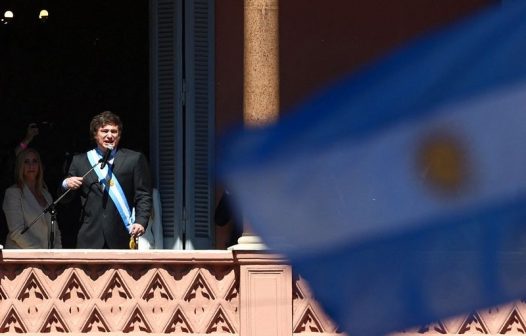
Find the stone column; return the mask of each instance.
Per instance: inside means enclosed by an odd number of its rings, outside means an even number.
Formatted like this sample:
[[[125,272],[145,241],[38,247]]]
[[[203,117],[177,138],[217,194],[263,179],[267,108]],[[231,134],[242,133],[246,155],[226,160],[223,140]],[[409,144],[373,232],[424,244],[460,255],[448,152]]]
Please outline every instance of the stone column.
[[[243,104],[244,114],[244,122],[247,127],[261,127],[275,122],[279,115],[279,51],[278,8],[279,0],[244,0],[244,100]],[[252,233],[248,225],[244,223],[243,235],[239,239],[237,244],[231,249],[256,250],[265,248],[260,239]]]
[[[278,0],[244,0],[244,119],[246,127],[259,127],[275,122],[279,114],[279,46],[278,15]]]

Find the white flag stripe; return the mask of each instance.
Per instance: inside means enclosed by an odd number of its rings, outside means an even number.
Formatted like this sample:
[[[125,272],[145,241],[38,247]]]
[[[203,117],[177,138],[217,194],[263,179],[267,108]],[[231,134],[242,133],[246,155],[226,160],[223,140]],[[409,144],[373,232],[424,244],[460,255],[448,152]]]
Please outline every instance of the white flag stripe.
[[[451,214],[471,207],[484,206],[499,199],[513,198],[516,194],[526,192],[526,152],[522,149],[526,141],[526,132],[522,129],[526,122],[526,113],[520,109],[526,105],[526,84],[452,106],[442,107],[432,119],[410,121],[386,131],[380,135],[372,133],[370,139],[348,146],[334,145],[308,160],[284,161],[280,164],[275,162],[269,167],[263,166],[236,176],[243,188],[233,191],[246,200],[246,213],[255,213],[271,245],[279,249],[327,248],[327,241],[352,243],[421,225],[445,212]],[[421,181],[424,170],[416,166],[416,156],[423,139],[438,131],[444,131],[448,134],[456,134],[466,155],[468,184],[465,192],[449,197],[435,193]],[[282,206],[283,198],[273,198],[271,194],[291,195],[289,214],[281,223],[272,219],[272,209]],[[301,170],[305,175],[313,177],[306,186],[301,184],[302,194],[293,193],[304,180],[294,180],[294,170]],[[267,190],[266,202],[249,202],[255,196],[251,190]],[[281,237],[292,229],[299,239],[292,241]],[[318,218],[312,220],[312,214],[301,210],[306,207],[315,207]],[[345,170],[331,166],[331,161],[346,166]],[[336,186],[341,188],[322,189],[324,185]],[[342,212],[352,216],[341,216]]]

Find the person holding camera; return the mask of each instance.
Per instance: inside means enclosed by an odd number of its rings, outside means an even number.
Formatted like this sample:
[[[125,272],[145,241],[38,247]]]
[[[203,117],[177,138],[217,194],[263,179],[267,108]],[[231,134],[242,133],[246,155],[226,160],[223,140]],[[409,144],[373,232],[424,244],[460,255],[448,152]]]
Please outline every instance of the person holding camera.
[[[25,136],[22,140],[15,148],[15,155],[18,155],[22,150],[26,149],[34,138],[36,136],[39,134],[39,130],[38,125],[37,123],[30,123],[27,128]]]
[[[5,144],[8,146],[3,147],[0,162],[0,204],[2,204],[4,200],[4,191],[14,182],[12,176],[16,158],[20,152],[26,149],[33,140],[39,133],[39,129],[37,123],[31,123],[26,127],[26,132],[22,140],[18,142],[14,141]],[[6,217],[3,210],[0,207],[0,244],[5,243],[8,232]]]

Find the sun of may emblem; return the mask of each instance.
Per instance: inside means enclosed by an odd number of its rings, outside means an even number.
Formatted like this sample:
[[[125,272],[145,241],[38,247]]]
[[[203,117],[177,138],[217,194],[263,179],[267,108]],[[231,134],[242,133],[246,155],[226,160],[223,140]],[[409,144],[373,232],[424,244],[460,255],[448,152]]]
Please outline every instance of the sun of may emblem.
[[[425,182],[436,191],[448,193],[455,193],[465,186],[467,177],[467,159],[465,150],[458,138],[449,134],[434,134],[424,140],[419,148],[418,159],[418,163],[419,171],[421,172]]]

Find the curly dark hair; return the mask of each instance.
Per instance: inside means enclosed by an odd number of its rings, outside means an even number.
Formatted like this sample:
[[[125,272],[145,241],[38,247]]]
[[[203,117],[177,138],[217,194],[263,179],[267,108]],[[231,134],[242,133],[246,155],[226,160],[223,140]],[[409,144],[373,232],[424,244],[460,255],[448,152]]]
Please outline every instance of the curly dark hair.
[[[123,129],[123,125],[118,115],[117,115],[110,111],[105,111],[101,113],[96,115],[92,119],[90,123],[90,131],[91,139],[95,139],[96,136],[99,129],[104,126],[109,124],[118,126],[119,131],[119,135],[123,136],[122,135]]]

